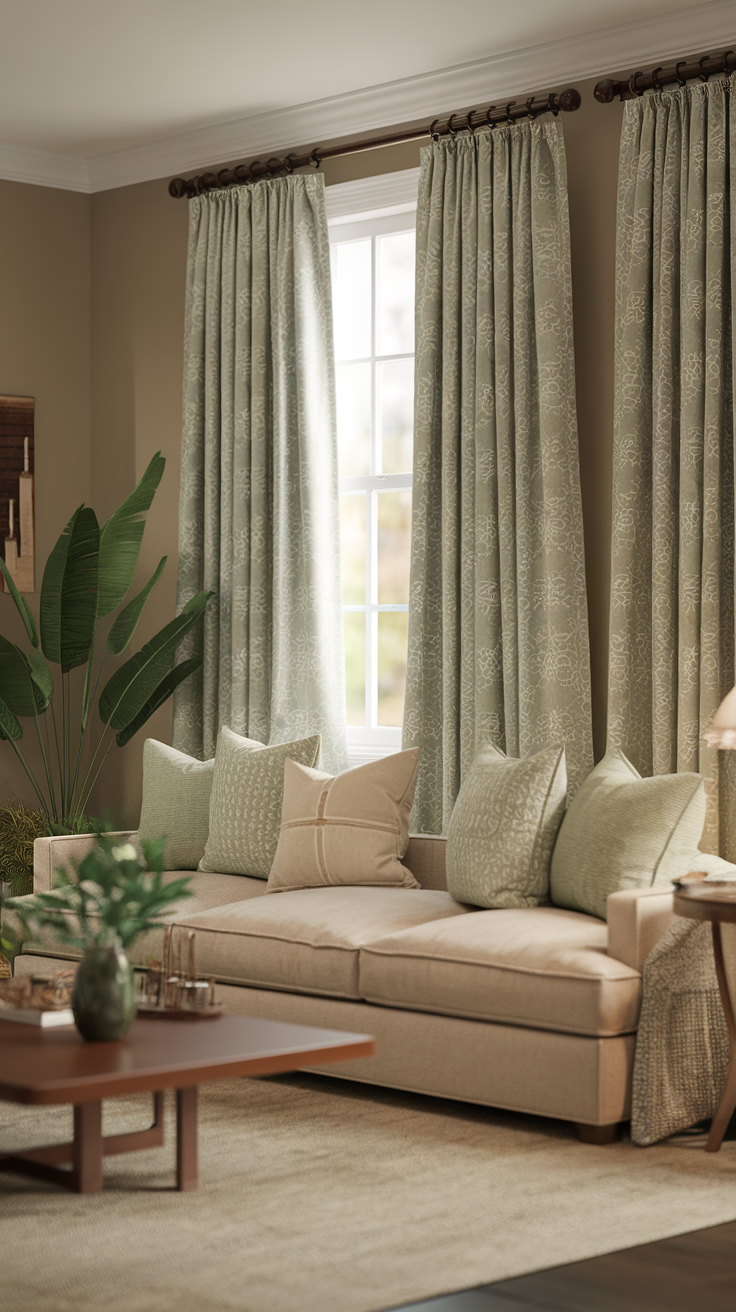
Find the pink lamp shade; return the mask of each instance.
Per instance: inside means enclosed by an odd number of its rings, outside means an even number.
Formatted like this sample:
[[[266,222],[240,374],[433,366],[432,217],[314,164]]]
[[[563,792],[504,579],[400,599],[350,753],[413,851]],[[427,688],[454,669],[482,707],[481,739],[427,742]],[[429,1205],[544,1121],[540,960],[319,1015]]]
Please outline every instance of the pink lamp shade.
[[[705,735],[705,739],[710,746],[722,749],[736,749],[736,687],[734,687],[723,700],[714,716],[710,730]]]

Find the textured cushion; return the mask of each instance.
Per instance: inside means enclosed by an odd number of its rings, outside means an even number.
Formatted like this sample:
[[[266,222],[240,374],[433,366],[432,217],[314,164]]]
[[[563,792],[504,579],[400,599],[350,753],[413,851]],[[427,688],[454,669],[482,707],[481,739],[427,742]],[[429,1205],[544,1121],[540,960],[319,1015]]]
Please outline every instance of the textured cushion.
[[[223,726],[218,737],[209,819],[209,833],[204,853],[199,865],[200,870],[268,878],[278,842],[283,796],[284,763],[288,757],[313,767],[319,755],[321,740],[319,735],[293,742],[268,747],[240,736]]]
[[[616,1035],[637,1029],[642,981],[638,972],[606,955],[607,926],[587,915],[547,907],[483,911],[457,919],[420,925],[367,943],[360,953],[359,992],[366,1001],[383,1005],[587,1035]]]
[[[487,908],[533,907],[549,900],[549,864],[554,843],[565,810],[567,782],[564,747],[552,748],[522,760],[511,759],[490,745],[481,750],[463,780],[447,831],[447,889],[459,900]]]
[[[331,885],[364,885],[420,887],[411,872],[401,863],[409,842],[409,818],[417,774],[418,750],[413,748],[355,768],[334,777],[302,766],[290,759],[285,762],[282,821],[278,845],[268,882],[268,892]]]
[[[605,918],[607,895],[620,890],[665,884],[692,868],[693,852],[701,837],[705,816],[704,778],[694,772],[643,778],[619,750],[610,750],[576,793],[562,824],[551,862],[551,899],[554,904],[583,911]]]
[[[164,867],[170,870],[195,870],[204,854],[209,828],[209,814],[215,759],[202,762],[165,744],[149,738],[143,744],[143,787],[139,839],[155,840],[165,836]]]
[[[455,902],[446,892],[397,888],[339,888],[331,887],[290,892],[278,897],[269,897],[180,918],[179,924],[196,929],[197,969],[224,982],[352,998],[358,998],[358,954],[362,944],[391,932],[434,919],[467,915],[469,909]]]

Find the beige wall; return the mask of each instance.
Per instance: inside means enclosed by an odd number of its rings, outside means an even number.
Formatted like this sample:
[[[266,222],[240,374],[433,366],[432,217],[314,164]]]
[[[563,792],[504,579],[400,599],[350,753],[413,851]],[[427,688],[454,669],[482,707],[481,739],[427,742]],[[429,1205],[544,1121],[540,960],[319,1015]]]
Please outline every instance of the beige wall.
[[[164,553],[170,561],[139,629],[143,640],[174,614],[175,595],[184,292],[188,205],[168,197],[167,179],[86,197],[0,182],[2,285],[10,288],[11,311],[2,313],[2,390],[37,395],[38,551],[44,556],[75,504],[89,498],[102,520],[128,492],[156,450],[161,449],[168,463],[148,521],[137,579],[141,586]],[[599,106],[592,97],[593,82],[577,83],[584,101],[579,112],[564,117],[569,177],[581,470],[586,536],[596,747],[599,755],[604,745],[610,524],[613,308],[616,182],[621,106]],[[125,749],[112,753],[93,800],[94,808],[122,823],[136,823],[140,800],[142,738],[148,734],[167,740],[172,717],[169,703]],[[420,142],[327,161],[324,168],[327,185],[418,165]],[[16,776],[10,771],[0,779],[0,803]],[[4,623],[9,599],[0,596]],[[2,749],[0,770],[4,770],[8,751]]]
[[[73,192],[0,181],[0,393],[35,397],[35,511],[36,593],[27,597],[36,616],[43,562],[76,506],[90,499],[90,198]],[[0,743],[0,806],[12,795],[32,803],[34,796],[9,747]],[[0,594],[0,629],[6,637],[23,642],[25,634],[9,594]],[[36,761],[27,720],[22,748]]]

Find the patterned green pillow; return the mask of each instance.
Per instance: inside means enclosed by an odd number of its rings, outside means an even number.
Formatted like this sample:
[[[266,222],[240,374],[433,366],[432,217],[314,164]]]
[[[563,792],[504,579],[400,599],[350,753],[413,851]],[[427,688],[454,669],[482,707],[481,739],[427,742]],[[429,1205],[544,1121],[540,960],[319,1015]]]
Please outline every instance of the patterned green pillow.
[[[551,748],[521,760],[512,759],[490,745],[480,751],[463,781],[448,826],[446,859],[448,890],[456,900],[485,908],[519,908],[536,906],[549,901],[549,864],[556,836],[565,811],[567,782],[564,746]]]
[[[607,896],[613,892],[662,884],[666,887],[674,877],[695,868],[693,854],[700,840],[705,818],[705,785],[701,775],[687,772],[643,778],[620,751],[611,749],[577,791],[561,827],[551,863],[551,893],[553,904],[607,918]]]
[[[198,868],[202,871],[248,875],[268,879],[279,838],[283,797],[285,759],[290,758],[307,767],[315,767],[320,752],[321,736],[317,735],[293,742],[267,747],[242,737],[223,726],[218,737],[209,818],[209,833],[204,853]]]

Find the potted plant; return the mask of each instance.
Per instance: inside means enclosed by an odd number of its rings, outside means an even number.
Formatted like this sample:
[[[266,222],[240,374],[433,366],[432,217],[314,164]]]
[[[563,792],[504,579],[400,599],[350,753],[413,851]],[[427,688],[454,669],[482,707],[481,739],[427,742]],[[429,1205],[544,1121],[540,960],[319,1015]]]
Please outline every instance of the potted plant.
[[[33,787],[48,833],[70,832],[88,828],[85,813],[92,789],[112,745],[124,746],[182,681],[202,665],[201,656],[175,663],[178,645],[201,617],[212,592],[200,592],[186,604],[181,613],[117,668],[98,690],[108,656],[121,657],[131,642],[148,597],[159,581],[168,559],[164,556],[141,591],[120,609],[134,577],[147,513],[166,464],[157,452],[133,492],[100,529],[94,510],[82,504],[73,514],[47,560],[41,588],[39,616],[40,638],[30,609],[0,557],[0,570],[24,625],[31,649],[25,650],[0,634],[0,739],[8,742]],[[23,739],[22,719],[29,721],[40,751],[42,772],[38,778],[18,744]],[[92,730],[92,711],[96,700],[101,730],[86,750]],[[98,650],[99,622],[116,613]],[[85,678],[72,681],[70,673],[83,666]],[[57,680],[51,670],[53,665],[60,667]]]
[[[134,972],[125,952],[140,935],[157,927],[170,904],[192,895],[189,875],[163,883],[163,840],[141,843],[140,853],[132,843],[118,843],[113,837],[99,836],[93,850],[80,863],[74,862],[74,872],[58,871],[56,887],[52,891],[6,901],[6,909],[17,916],[16,929],[4,928],[16,949],[31,937],[49,929],[64,944],[84,951],[75,980],[72,1002],[76,1025],[85,1040],[108,1041],[123,1038],[136,1012]]]

